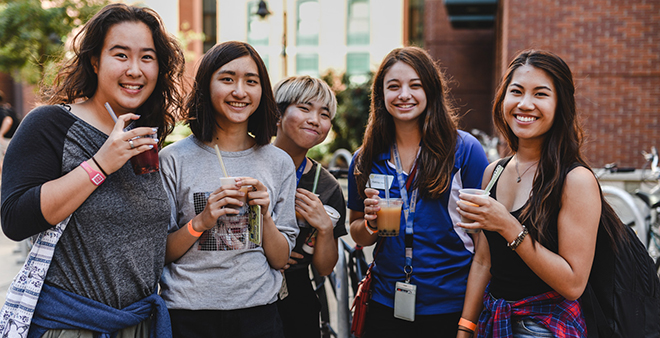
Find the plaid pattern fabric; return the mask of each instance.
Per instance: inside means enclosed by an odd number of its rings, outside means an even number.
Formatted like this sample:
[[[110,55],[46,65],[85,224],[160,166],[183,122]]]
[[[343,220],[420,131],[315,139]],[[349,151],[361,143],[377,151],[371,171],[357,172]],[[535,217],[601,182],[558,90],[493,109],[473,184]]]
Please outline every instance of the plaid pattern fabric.
[[[50,229],[39,234],[23,266],[13,280],[7,293],[6,301],[0,313],[0,337],[27,337],[30,325],[39,296],[49,267],[54,253],[55,247],[68,223],[71,216],[70,214],[66,219]]]
[[[477,337],[491,337],[495,338],[506,337],[512,337],[512,318],[529,317],[539,324],[550,330],[556,337],[565,338],[579,338],[587,336],[586,324],[578,301],[569,301],[553,290],[536,296],[528,297],[512,303],[502,299],[494,299],[487,290],[484,296],[484,310],[479,318]]]

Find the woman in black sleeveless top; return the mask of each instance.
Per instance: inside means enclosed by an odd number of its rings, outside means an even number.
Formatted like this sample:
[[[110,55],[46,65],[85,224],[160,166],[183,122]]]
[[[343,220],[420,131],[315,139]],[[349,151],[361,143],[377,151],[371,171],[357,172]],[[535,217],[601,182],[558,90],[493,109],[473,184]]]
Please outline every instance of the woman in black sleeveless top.
[[[470,273],[465,303],[457,337],[471,337],[474,332],[480,337],[586,337],[586,325],[578,299],[585,289],[593,262],[602,203],[599,184],[581,154],[582,130],[577,115],[571,71],[561,58],[549,52],[532,50],[520,53],[511,63],[497,91],[493,111],[495,124],[515,154],[511,157],[491,164],[484,173],[483,186],[487,185],[498,164],[504,168],[490,197],[460,195],[459,214],[475,221],[469,224],[458,223],[463,227],[482,229]],[[622,229],[611,229],[617,237]],[[478,204],[473,207],[462,201]]]

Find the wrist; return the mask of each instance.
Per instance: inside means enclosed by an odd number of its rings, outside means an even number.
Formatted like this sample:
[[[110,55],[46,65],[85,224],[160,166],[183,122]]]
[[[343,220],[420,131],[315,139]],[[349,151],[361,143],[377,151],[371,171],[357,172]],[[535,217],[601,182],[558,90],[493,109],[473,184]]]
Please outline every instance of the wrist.
[[[468,334],[473,335],[474,333],[477,328],[477,324],[465,318],[461,317],[458,324],[458,330],[461,331],[468,333]]]
[[[194,227],[193,223],[193,219],[192,219],[187,223],[186,227],[189,234],[194,237],[200,237],[203,233],[203,231],[197,231]]]
[[[507,243],[507,247],[508,247],[513,251],[515,251],[524,240],[528,233],[528,232],[527,228],[523,225],[522,224],[522,229],[518,234],[511,242]]]
[[[87,162],[88,161],[83,161],[80,165],[83,169],[87,173],[92,184],[96,186],[98,186],[105,181],[106,177],[105,175],[104,175],[100,172],[93,169]]]
[[[365,228],[370,235],[375,235],[373,234],[377,233],[377,228],[372,227],[367,219],[363,220],[365,221],[364,224]]]

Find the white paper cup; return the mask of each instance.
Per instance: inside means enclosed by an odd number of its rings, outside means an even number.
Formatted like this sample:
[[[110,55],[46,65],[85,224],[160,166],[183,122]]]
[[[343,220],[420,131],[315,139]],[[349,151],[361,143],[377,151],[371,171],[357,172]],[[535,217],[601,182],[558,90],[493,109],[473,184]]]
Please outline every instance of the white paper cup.
[[[485,196],[489,196],[489,193],[482,189],[468,188],[463,189],[459,189],[459,194],[470,195]],[[482,229],[467,229],[463,228],[466,233],[479,233]],[[475,222],[472,220],[461,216],[461,222],[466,224]],[[470,205],[478,207],[479,205],[463,200],[460,202]]]

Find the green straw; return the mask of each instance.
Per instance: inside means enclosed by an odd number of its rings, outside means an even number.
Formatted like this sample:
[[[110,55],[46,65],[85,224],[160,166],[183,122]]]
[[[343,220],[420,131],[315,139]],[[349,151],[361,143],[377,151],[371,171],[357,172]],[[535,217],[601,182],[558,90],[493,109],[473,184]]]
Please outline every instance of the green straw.
[[[317,163],[317,167],[316,169],[315,176],[313,184],[312,193],[315,194],[317,187],[318,182],[321,170],[321,164],[319,163]]]
[[[495,170],[492,177],[487,186],[485,190],[486,193],[490,193],[489,192],[492,188],[497,180],[504,169],[505,168],[500,165],[498,165]]]

